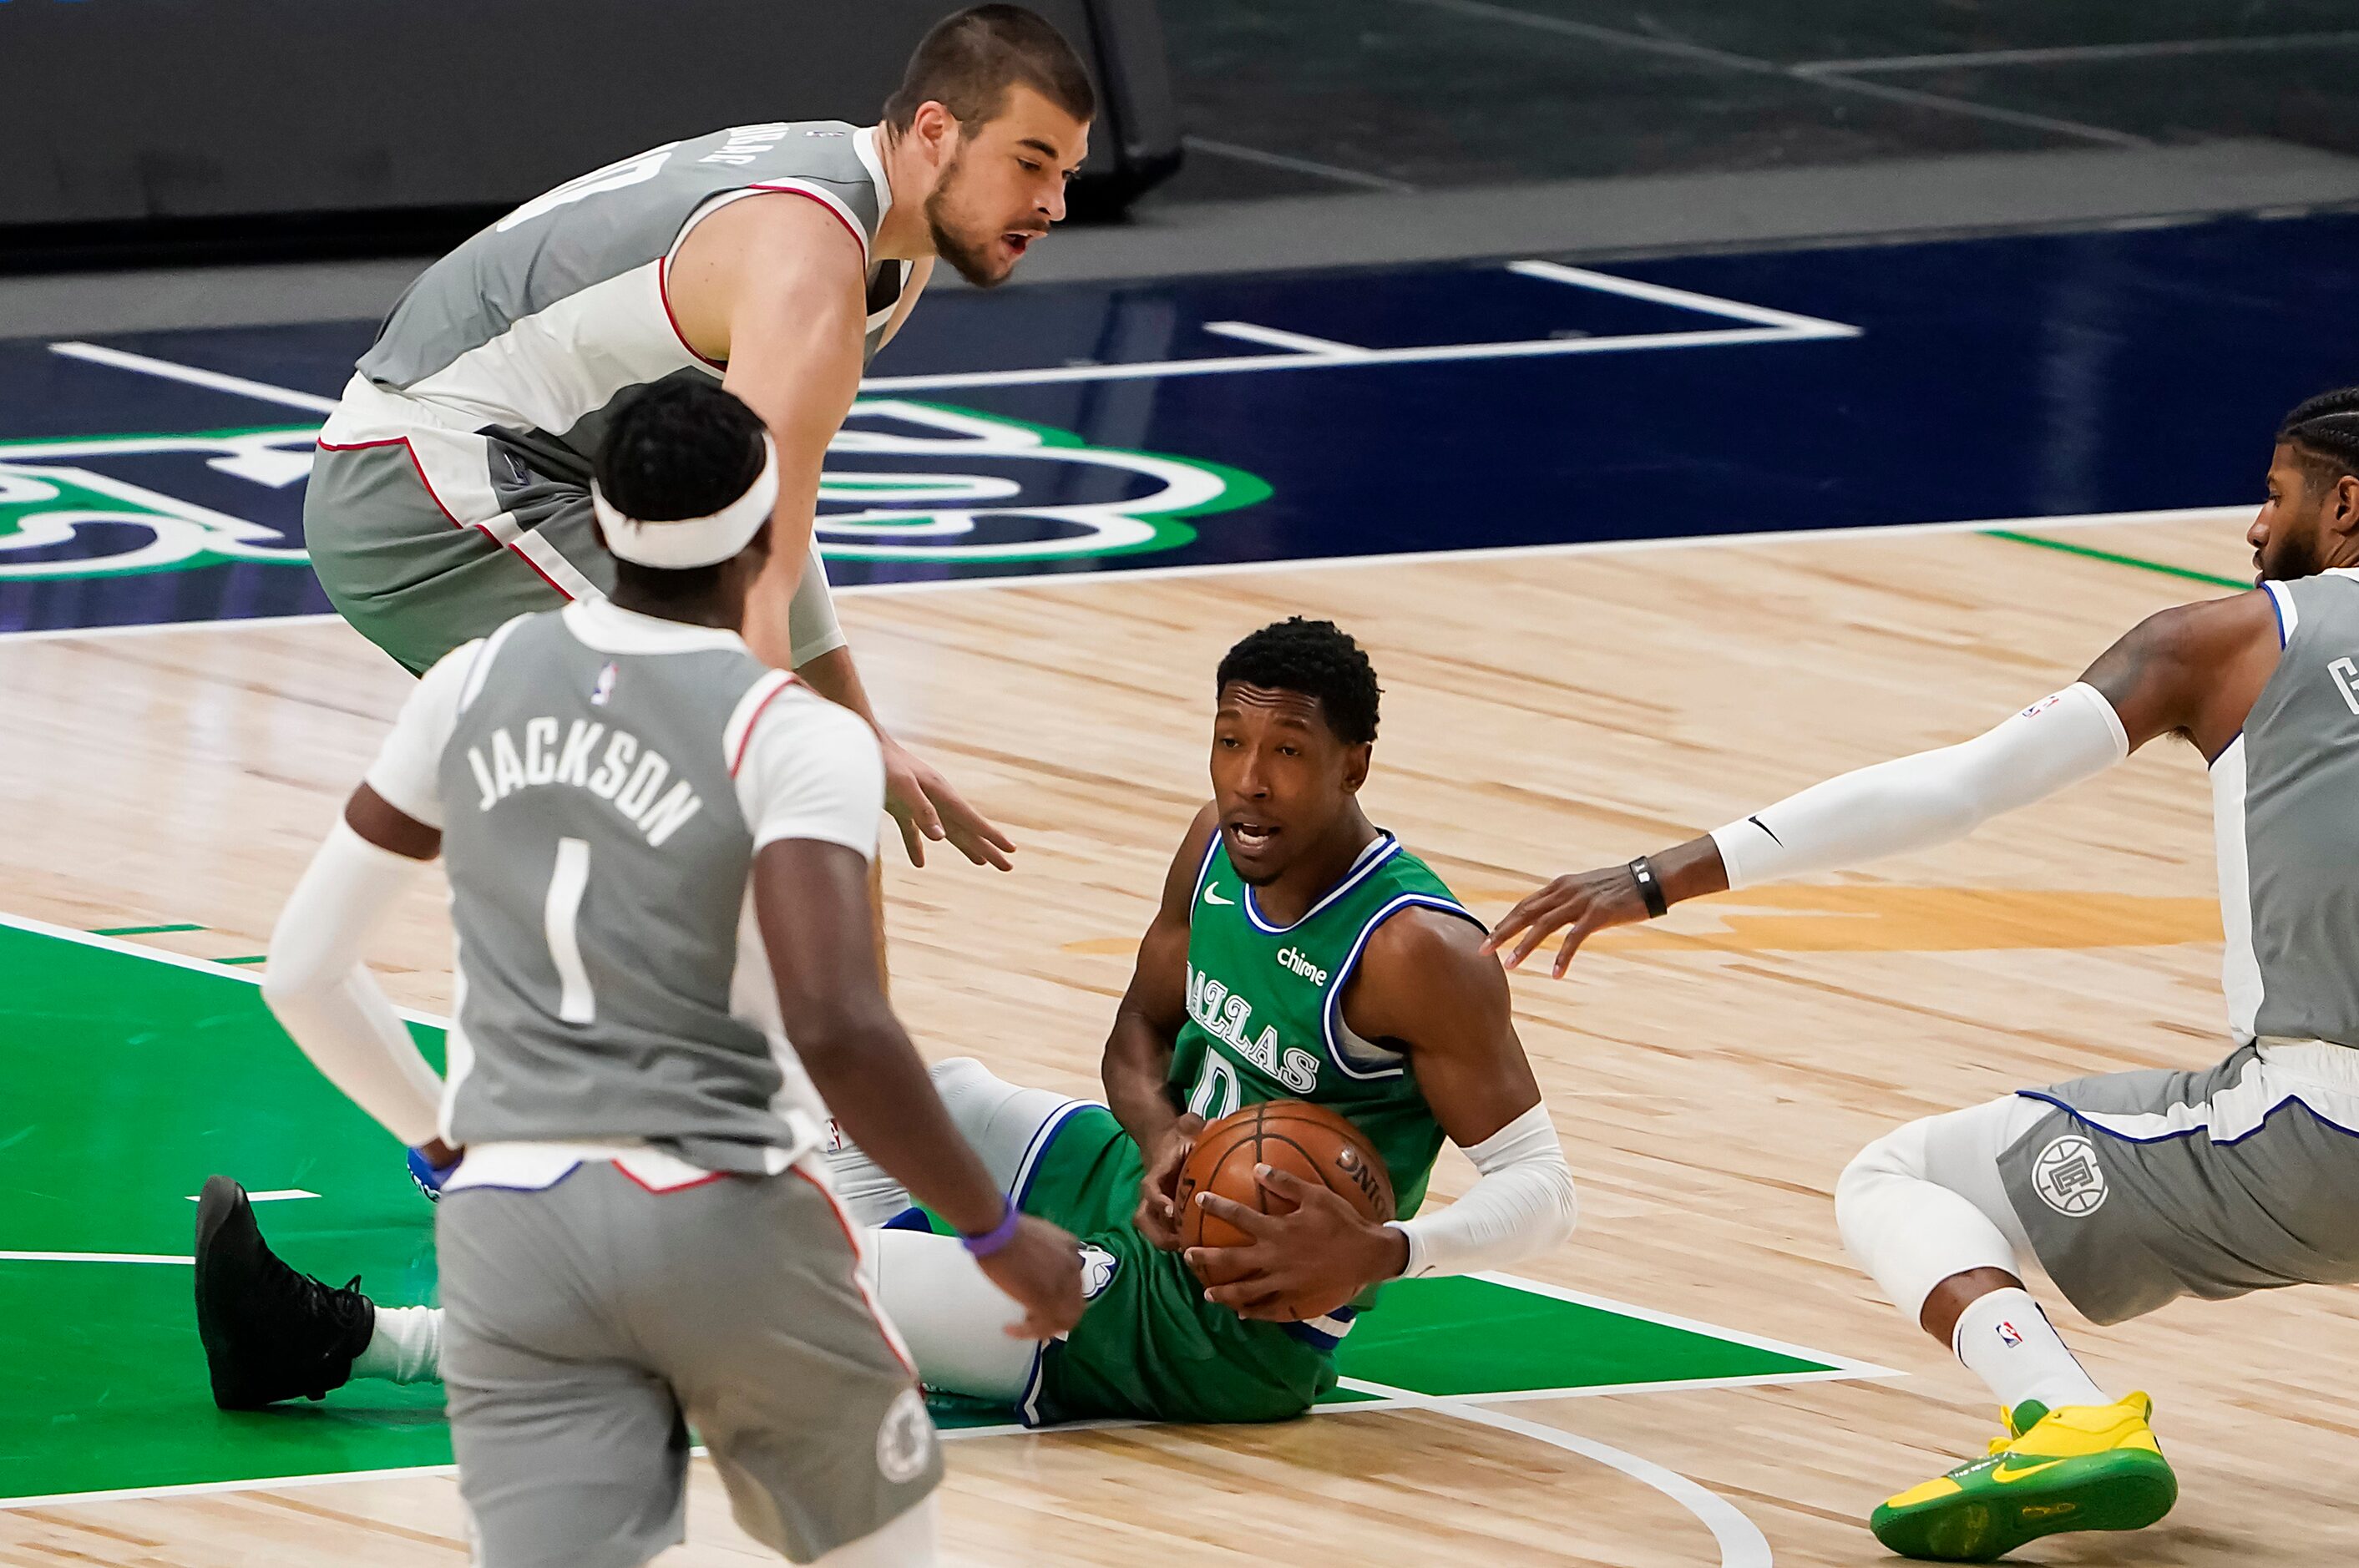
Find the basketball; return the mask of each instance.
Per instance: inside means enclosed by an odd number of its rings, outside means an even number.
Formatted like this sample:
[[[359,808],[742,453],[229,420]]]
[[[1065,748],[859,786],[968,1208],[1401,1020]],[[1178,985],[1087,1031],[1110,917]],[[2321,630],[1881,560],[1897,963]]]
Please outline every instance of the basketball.
[[[1210,1192],[1265,1213],[1286,1202],[1261,1186],[1255,1174],[1257,1164],[1288,1172],[1342,1195],[1367,1220],[1382,1224],[1395,1216],[1395,1198],[1390,1178],[1380,1157],[1351,1121],[1325,1107],[1302,1101],[1280,1100],[1248,1105],[1208,1126],[1198,1137],[1174,1187],[1182,1247],[1221,1247],[1247,1244],[1252,1239],[1236,1226],[1211,1214],[1194,1200],[1200,1192]]]

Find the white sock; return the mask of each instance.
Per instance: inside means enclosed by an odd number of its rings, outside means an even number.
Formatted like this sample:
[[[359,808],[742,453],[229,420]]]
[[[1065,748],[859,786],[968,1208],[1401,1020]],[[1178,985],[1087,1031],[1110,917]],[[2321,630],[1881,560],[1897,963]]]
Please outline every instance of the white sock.
[[[2032,1296],[2019,1288],[2003,1288],[1980,1297],[1966,1307],[1957,1321],[1951,1345],[1962,1363],[1978,1375],[2009,1410],[2030,1399],[2052,1410],[2068,1406],[2104,1405],[2112,1402],[2086,1374]]]
[[[440,1310],[424,1307],[393,1308],[377,1305],[373,1335],[368,1345],[353,1363],[352,1376],[405,1384],[439,1381]]]

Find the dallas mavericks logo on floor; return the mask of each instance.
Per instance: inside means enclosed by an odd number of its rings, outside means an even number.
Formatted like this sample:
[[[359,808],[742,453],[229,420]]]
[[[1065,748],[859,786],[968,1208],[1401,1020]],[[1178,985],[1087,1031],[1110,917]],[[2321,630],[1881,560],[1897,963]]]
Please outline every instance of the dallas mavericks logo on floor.
[[[2032,1171],[2033,1186],[2042,1200],[2058,1212],[2071,1217],[2083,1217],[2103,1205],[2109,1191],[2089,1138],[2072,1133],[2053,1139],[2036,1159]]]
[[[278,617],[328,611],[302,540],[302,484],[311,469],[315,425],[0,442],[0,632]],[[1198,538],[1190,519],[1249,505],[1270,494],[1266,484],[1235,469],[1164,454],[1091,446],[1068,431],[904,398],[858,403],[830,449],[816,528],[823,554],[833,562],[989,565],[1013,572],[1179,549]]]

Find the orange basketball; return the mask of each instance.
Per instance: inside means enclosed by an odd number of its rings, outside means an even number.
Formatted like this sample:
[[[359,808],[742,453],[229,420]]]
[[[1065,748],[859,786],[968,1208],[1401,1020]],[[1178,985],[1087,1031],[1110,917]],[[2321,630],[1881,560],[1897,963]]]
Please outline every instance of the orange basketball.
[[[1323,1185],[1346,1199],[1367,1220],[1380,1224],[1395,1217],[1395,1197],[1389,1175],[1377,1153],[1352,1122],[1332,1110],[1304,1101],[1280,1100],[1249,1105],[1210,1125],[1198,1137],[1174,1187],[1183,1247],[1246,1245],[1251,1239],[1234,1225],[1213,1215],[1194,1201],[1205,1190],[1261,1212],[1283,1212],[1284,1200],[1261,1186],[1255,1174],[1259,1164]]]

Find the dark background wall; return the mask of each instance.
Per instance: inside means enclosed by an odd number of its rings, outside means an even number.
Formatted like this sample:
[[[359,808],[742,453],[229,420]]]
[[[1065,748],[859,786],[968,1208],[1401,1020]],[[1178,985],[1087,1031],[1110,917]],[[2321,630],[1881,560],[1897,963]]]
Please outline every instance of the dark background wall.
[[[51,225],[504,207],[586,170],[668,140],[726,125],[787,118],[872,121],[924,29],[958,5],[947,0],[0,0],[0,225]],[[1080,47],[1110,93],[1090,170],[1103,178],[1175,139],[1150,0],[1031,0]],[[1146,58],[1115,58],[1117,45]]]

